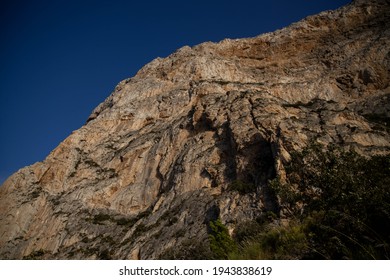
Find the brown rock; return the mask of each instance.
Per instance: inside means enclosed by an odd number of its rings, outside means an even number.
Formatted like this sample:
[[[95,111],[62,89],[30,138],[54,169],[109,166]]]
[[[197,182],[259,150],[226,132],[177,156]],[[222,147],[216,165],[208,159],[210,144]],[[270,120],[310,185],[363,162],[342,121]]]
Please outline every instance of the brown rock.
[[[252,38],[200,44],[194,47],[183,47],[165,59],[157,58],[140,70],[135,77],[120,82],[113,93],[93,111],[86,124],[67,138],[42,162],[23,168],[10,177],[0,189],[0,258],[14,259],[37,257],[51,259],[90,259],[103,258],[126,259],[151,259],[163,257],[195,257],[179,253],[181,246],[204,254],[197,257],[207,257],[207,227],[208,222],[219,217],[231,231],[243,220],[255,218],[265,211],[278,209],[277,202],[267,188],[268,180],[283,174],[283,165],[290,160],[290,152],[303,148],[311,139],[326,144],[333,143],[352,148],[366,155],[389,152],[390,48],[390,12],[388,1],[356,1],[335,11],[328,11],[305,19],[284,29]],[[231,190],[235,182],[247,187],[243,193]]]

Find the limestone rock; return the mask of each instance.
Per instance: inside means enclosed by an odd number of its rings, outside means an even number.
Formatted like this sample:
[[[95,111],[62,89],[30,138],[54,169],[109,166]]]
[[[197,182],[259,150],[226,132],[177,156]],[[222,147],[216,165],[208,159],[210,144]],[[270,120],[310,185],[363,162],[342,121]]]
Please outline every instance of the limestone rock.
[[[190,250],[207,253],[208,222],[220,218],[232,232],[241,221],[255,218],[267,211],[278,211],[277,201],[268,188],[267,181],[278,175],[283,176],[283,165],[290,160],[290,152],[303,148],[310,140],[326,144],[335,143],[368,155],[389,152],[390,82],[390,1],[371,1],[356,1],[335,11],[327,11],[307,18],[281,30],[251,38],[209,43],[183,48],[166,58],[157,58],[145,66],[133,77],[120,82],[111,95],[93,111],[85,125],[74,132],[43,161],[21,169],[10,177],[0,189],[0,258],[5,259],[38,258],[53,259],[87,259],[110,258],[118,259],[193,258],[198,255],[188,255]],[[249,191],[237,192],[232,186],[239,183],[247,187]],[[178,252],[182,246],[189,252]],[[199,258],[208,256],[199,253]]]

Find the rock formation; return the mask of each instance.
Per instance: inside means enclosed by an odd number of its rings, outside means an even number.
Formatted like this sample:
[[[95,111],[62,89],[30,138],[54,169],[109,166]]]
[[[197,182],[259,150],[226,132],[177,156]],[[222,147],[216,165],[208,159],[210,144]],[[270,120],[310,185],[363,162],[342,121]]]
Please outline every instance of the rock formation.
[[[0,189],[0,259],[40,258],[47,259],[152,259],[175,256],[177,249],[196,250],[208,244],[208,222],[219,218],[232,233],[241,221],[254,219],[266,211],[279,211],[278,201],[268,187],[268,181],[278,175],[283,178],[284,164],[289,161],[291,152],[301,149],[312,140],[324,144],[334,143],[366,155],[389,153],[390,143],[389,127],[390,107],[390,2],[385,0],[367,1],[360,0],[334,11],[327,11],[307,18],[286,28],[252,38],[223,41],[182,48],[166,58],[157,58],[145,66],[133,77],[119,83],[112,94],[93,111],[85,125],[71,134],[43,161],[24,168],[9,177]],[[244,185],[247,191],[238,193],[232,186]]]

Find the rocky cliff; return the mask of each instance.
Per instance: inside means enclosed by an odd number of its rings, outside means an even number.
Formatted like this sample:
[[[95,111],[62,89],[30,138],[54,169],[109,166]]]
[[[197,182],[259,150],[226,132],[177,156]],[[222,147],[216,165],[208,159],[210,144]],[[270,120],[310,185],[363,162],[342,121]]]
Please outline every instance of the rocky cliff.
[[[286,28],[252,38],[223,41],[182,48],[166,58],[157,58],[145,66],[133,77],[119,83],[112,94],[92,112],[85,125],[71,134],[42,162],[23,168],[10,177],[0,189],[0,258],[5,259],[38,258],[51,259],[152,259],[176,256],[178,252],[195,251],[208,250],[209,222],[220,219],[231,235],[244,220],[252,220],[269,211],[279,214],[281,209],[276,196],[269,187],[269,181],[277,176],[284,178],[284,165],[290,160],[291,152],[300,150],[312,140],[325,145],[332,143],[365,155],[389,153],[390,81],[390,2],[382,0],[364,1],[360,0],[334,11],[327,11],[307,18]]]

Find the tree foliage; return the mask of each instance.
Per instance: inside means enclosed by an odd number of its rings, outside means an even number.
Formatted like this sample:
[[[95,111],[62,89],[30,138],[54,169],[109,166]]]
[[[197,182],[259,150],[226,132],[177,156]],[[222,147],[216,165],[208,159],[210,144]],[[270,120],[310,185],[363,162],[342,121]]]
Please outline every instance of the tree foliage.
[[[274,215],[266,213],[258,219],[238,225],[234,235],[234,245],[220,221],[212,224],[211,245],[213,251],[217,253],[215,258],[248,259],[390,259],[390,155],[378,155],[370,157],[365,157],[351,150],[346,151],[334,146],[324,147],[318,144],[312,144],[302,151],[292,154],[292,159],[286,166],[286,180],[282,182],[278,177],[268,183],[276,194],[279,201],[281,212]]]
[[[370,157],[365,157],[351,150],[347,151],[331,146],[326,148],[318,144],[311,144],[302,151],[293,153],[291,161],[286,166],[286,179],[282,182],[278,177],[270,181],[269,186],[277,195],[282,213],[265,213],[256,220],[244,222],[237,226],[232,239],[226,227],[218,220],[209,223],[210,231],[209,240],[213,258],[220,259],[374,259],[390,259],[390,155],[378,155]]]
[[[313,144],[302,151],[293,155],[292,160],[286,168],[287,178],[287,184],[281,184],[279,180],[274,180],[271,185],[279,195],[282,206],[289,209],[291,214],[295,219],[299,219],[304,227],[311,248],[302,258],[351,259],[389,259],[390,223],[390,156],[379,155],[366,158],[353,151],[344,151],[331,146],[326,150],[321,145]]]
[[[210,227],[209,242],[210,240],[210,248],[213,254],[215,259],[227,259],[229,255],[237,249],[236,244],[230,236],[228,230],[222,223],[220,219],[214,221],[210,221],[209,225]]]

